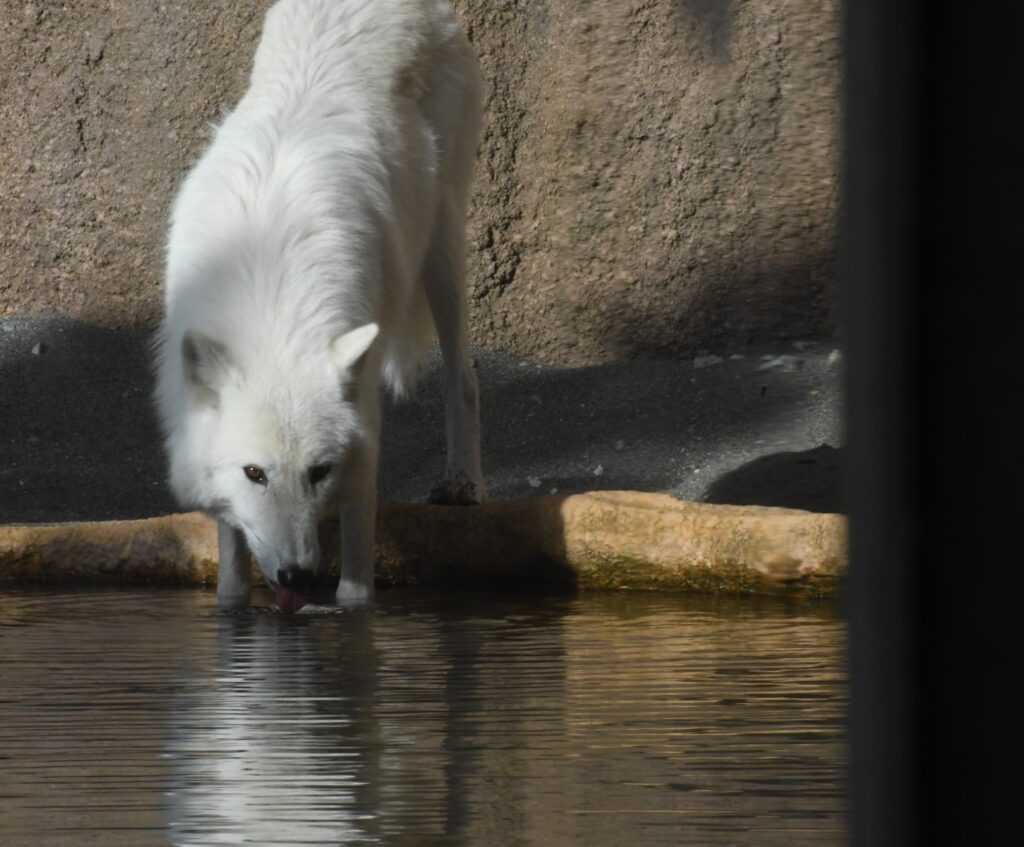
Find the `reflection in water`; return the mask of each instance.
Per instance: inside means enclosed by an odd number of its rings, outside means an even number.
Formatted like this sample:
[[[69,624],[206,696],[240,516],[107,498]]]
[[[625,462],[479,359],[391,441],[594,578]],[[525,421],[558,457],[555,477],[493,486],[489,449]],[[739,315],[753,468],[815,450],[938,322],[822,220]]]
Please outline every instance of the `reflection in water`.
[[[211,595],[196,592],[108,592],[87,594],[12,593],[0,596],[0,844],[84,843],[88,835],[103,844],[336,844],[370,841],[394,844],[829,844],[843,839],[843,627],[829,608],[632,594],[589,595],[563,600],[452,598],[385,592],[372,612],[312,608],[291,618],[263,609],[227,615],[216,612]]]
[[[340,615],[329,629],[337,646],[345,645],[347,661],[340,668],[335,662],[340,651],[321,644],[308,616],[292,619],[270,614],[225,615],[217,621],[215,661],[207,673],[180,680],[181,691],[171,703],[168,754],[173,774],[169,803],[170,841],[175,844],[317,844],[360,841],[368,838],[372,817],[359,810],[374,807],[367,791],[373,747],[360,747],[360,738],[372,738],[373,671],[375,663],[369,612]]]

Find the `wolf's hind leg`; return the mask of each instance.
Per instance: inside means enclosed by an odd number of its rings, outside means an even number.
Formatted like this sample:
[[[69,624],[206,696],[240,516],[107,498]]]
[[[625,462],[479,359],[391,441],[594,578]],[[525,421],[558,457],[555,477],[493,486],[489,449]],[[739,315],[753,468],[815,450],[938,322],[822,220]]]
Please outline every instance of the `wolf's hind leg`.
[[[449,197],[440,208],[421,276],[437,331],[444,362],[447,453],[444,480],[430,493],[429,502],[462,505],[471,505],[487,500],[480,458],[479,394],[477,379],[469,361],[466,339],[466,311],[464,214],[456,201]]]
[[[219,606],[229,610],[249,606],[252,586],[250,556],[242,532],[230,526],[222,521],[218,521],[218,568],[217,597]]]

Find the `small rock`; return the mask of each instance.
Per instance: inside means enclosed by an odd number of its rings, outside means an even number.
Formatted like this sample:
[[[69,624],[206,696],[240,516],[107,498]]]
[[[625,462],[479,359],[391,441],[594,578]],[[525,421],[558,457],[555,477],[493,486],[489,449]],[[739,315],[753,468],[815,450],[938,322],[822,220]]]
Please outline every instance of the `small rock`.
[[[827,361],[827,366],[832,367],[840,363],[842,359],[842,352],[838,349],[833,349],[829,355]]]
[[[730,360],[740,360],[745,358],[744,354],[735,353],[730,356]]]
[[[528,477],[528,483],[531,488],[538,488],[542,485],[542,481],[536,477]]]
[[[603,466],[599,464],[593,471],[593,475],[596,477],[602,476],[604,472]]]
[[[766,360],[757,368],[758,371],[771,370],[780,370],[784,372],[793,372],[799,370],[803,367],[803,360],[791,355],[783,355],[762,357]]]
[[[42,354],[45,350],[45,346],[42,342],[38,342],[31,348],[31,354],[37,356]]]
[[[559,488],[555,487],[551,487],[549,494],[554,494],[558,493]]]
[[[703,368],[708,366],[717,365],[723,361],[722,357],[714,355],[710,355],[706,356],[702,356],[696,357],[693,361],[693,368]]]

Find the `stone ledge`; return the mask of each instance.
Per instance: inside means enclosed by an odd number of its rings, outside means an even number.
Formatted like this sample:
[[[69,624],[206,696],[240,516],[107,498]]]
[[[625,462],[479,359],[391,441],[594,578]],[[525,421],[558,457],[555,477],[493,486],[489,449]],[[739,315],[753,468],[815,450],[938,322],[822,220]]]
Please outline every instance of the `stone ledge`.
[[[377,529],[377,585],[467,588],[586,588],[653,589],[731,593],[774,593],[803,590],[832,595],[847,565],[845,517],[776,508],[717,505],[680,501],[663,494],[607,491],[499,502],[468,508],[401,503],[380,504]],[[216,530],[214,521],[196,512],[134,521],[0,526],[0,581],[23,583],[134,583],[210,585],[216,582]],[[323,550],[336,550],[337,527],[328,525],[323,531]],[[337,558],[328,561],[328,573],[336,574]]]

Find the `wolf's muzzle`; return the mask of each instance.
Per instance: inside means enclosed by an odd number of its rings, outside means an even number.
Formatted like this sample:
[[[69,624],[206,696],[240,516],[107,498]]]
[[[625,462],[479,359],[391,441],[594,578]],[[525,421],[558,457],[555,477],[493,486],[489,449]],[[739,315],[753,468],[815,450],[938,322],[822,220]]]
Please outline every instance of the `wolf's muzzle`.
[[[282,587],[295,592],[306,594],[310,591],[313,585],[313,572],[296,564],[289,564],[277,569],[277,582]]]

